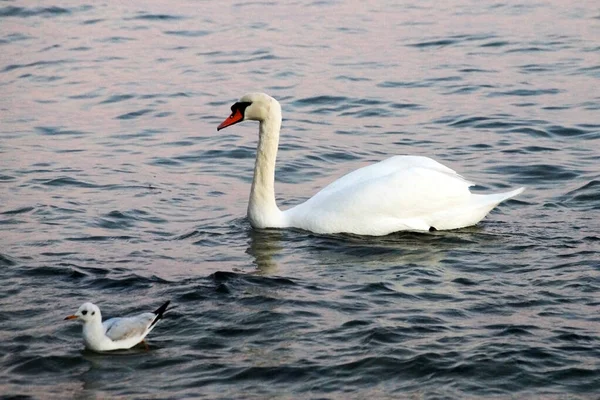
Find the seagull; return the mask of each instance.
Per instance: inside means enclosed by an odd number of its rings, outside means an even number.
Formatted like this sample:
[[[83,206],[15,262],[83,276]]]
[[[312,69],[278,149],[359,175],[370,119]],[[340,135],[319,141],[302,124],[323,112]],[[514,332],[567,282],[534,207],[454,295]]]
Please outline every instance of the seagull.
[[[130,317],[122,317],[112,318],[102,322],[102,317],[99,307],[92,303],[87,302],[80,306],[76,313],[65,318],[65,320],[78,319],[83,321],[83,338],[85,347],[90,350],[99,352],[123,349],[129,349],[142,342],[148,347],[144,340],[146,336],[163,316],[163,315],[171,301],[167,301],[163,305],[153,312],[149,312]]]

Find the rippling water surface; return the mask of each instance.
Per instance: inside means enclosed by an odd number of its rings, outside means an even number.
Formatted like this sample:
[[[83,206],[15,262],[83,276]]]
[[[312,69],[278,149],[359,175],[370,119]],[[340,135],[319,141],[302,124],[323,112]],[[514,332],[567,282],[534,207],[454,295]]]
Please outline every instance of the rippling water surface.
[[[472,398],[597,398],[600,392],[600,13],[597,2],[529,1],[368,2],[358,1],[234,2],[150,1],[67,3],[0,1],[0,391],[4,398],[253,398],[257,399]],[[321,236],[299,231],[253,231],[245,217],[257,136],[257,124],[245,123],[217,133],[215,127],[229,114],[229,106],[247,91],[265,91],[282,101],[284,117],[276,180],[278,203],[284,208],[303,201],[328,182],[357,167],[398,154],[430,155],[478,183],[477,191],[497,191],[525,185],[527,192],[495,209],[478,227],[427,234],[401,233],[379,238],[344,235]],[[118,354],[95,354],[82,349],[80,325],[61,320],[85,301],[96,301],[107,317],[156,309],[167,298],[175,305],[149,337],[150,352],[141,348]]]

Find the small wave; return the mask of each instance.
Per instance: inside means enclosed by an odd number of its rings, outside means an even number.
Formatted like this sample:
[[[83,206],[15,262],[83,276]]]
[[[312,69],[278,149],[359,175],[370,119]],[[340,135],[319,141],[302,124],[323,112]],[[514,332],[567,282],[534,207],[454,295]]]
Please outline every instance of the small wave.
[[[183,18],[185,17],[176,15],[168,14],[144,14],[129,18],[125,18],[125,20],[137,20],[160,21],[169,21],[180,20],[185,19]]]
[[[490,93],[486,96],[491,97],[514,96],[523,97],[535,96],[546,95],[555,95],[564,91],[557,89],[538,89],[534,90],[524,89],[517,89],[515,90]]]
[[[44,7],[28,8],[24,7],[8,6],[9,7],[0,8],[0,17],[24,17],[24,18],[40,16],[43,17],[51,17],[70,14],[72,11],[69,9],[55,6],[51,7]]]
[[[318,96],[299,99],[292,102],[293,106],[300,107],[314,106],[325,105],[338,105],[347,103],[349,100],[349,98],[341,96],[332,96],[325,95],[321,96]]]
[[[211,34],[212,32],[211,31],[201,30],[176,30],[174,31],[164,31],[164,34],[169,35],[177,36],[190,37],[203,37]]]
[[[7,72],[19,69],[32,68],[60,65],[75,62],[71,59],[62,59],[60,60],[54,60],[50,61],[42,60],[30,63],[24,64],[11,64],[6,66],[1,72]]]
[[[128,100],[135,98],[135,96],[131,94],[122,94],[120,95],[113,95],[106,99],[100,102],[99,104],[107,104],[116,103]]]
[[[90,183],[70,177],[59,177],[61,178],[56,178],[43,180],[39,180],[41,184],[47,186],[66,187],[73,186],[71,187],[92,188],[99,188],[103,186]]]
[[[123,114],[122,114],[116,117],[116,119],[123,120],[130,120],[138,118],[144,115],[154,111],[153,109],[143,109],[136,111]]]

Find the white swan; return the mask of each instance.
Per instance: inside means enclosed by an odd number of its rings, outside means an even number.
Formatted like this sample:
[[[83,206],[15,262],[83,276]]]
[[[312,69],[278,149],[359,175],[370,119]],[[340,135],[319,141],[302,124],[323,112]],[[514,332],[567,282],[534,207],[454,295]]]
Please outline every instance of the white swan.
[[[331,183],[305,202],[282,212],[276,205],[274,187],[275,164],[282,118],[280,103],[264,93],[252,93],[244,96],[231,107],[232,114],[218,126],[219,130],[245,120],[259,120],[259,138],[253,179],[247,213],[251,225],[255,228],[297,228],[318,233],[349,233],[378,236],[406,230],[413,231],[448,230],[474,225],[482,219],[498,204],[521,193],[524,187],[509,192],[483,195],[470,193],[468,187],[474,185],[451,169],[427,157],[413,156],[395,156],[385,160],[356,170]]]

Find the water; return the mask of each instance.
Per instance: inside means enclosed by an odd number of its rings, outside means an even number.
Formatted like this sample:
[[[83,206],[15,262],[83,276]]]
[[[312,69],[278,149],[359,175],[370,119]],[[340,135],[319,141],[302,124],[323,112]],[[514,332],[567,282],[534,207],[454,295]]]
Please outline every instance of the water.
[[[600,194],[600,57],[600,16],[596,2],[396,2],[392,1],[200,2],[129,1],[77,5],[44,0],[0,2],[0,267],[0,392],[4,398],[205,398],[217,399],[514,398],[589,399],[600,395]],[[428,234],[400,233],[380,238],[345,235],[321,236],[299,231],[253,231],[245,218],[258,128],[250,122],[216,133],[231,104],[248,91],[266,91],[282,102],[284,118],[276,181],[278,202],[283,209],[307,198],[330,181],[357,167],[397,154],[429,155],[479,183],[476,191],[497,191],[527,185],[527,192],[501,205],[476,227]],[[80,325],[61,320],[85,301],[97,302],[107,317],[151,310],[169,298],[174,307],[149,337],[150,351],[138,348],[120,354],[96,354],[82,350]]]

